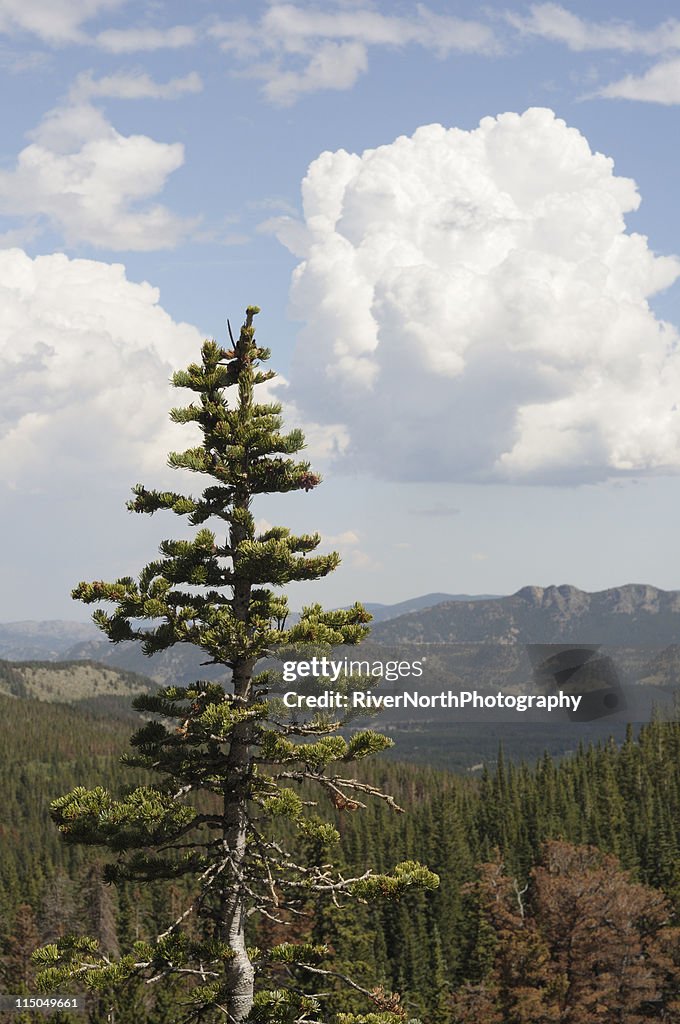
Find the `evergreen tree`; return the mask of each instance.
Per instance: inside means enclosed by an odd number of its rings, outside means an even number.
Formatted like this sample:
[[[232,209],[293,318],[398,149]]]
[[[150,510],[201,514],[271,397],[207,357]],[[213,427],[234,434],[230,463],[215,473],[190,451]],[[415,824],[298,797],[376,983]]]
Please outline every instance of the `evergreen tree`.
[[[160,781],[137,787],[117,800],[103,787],[76,789],[52,803],[52,816],[67,842],[103,846],[117,855],[106,871],[107,881],[149,883],[159,879],[192,881],[192,896],[178,917],[154,939],[135,943],[131,952],[117,958],[91,938],[67,937],[35,954],[43,967],[42,984],[50,987],[69,979],[102,988],[134,978],[165,984],[178,978],[186,983],[187,997],[181,1020],[298,1023],[323,1020],[319,998],[298,980],[316,978],[322,988],[337,978],[323,945],[294,940],[259,951],[247,946],[246,921],[255,913],[286,923],[290,914],[305,912],[316,894],[329,894],[338,902],[398,896],[411,887],[435,888],[438,878],[415,861],[405,861],[385,875],[367,871],[350,878],[317,858],[307,865],[280,841],[291,827],[276,828],[278,820],[293,822],[301,837],[329,847],[337,838],[335,828],[310,814],[298,790],[315,783],[338,809],[358,809],[364,797],[392,798],[354,777],[346,765],[387,748],[391,741],[372,731],[355,732],[348,741],[337,732],[340,722],[322,714],[303,722],[287,719],[271,692],[277,680],[273,672],[254,672],[258,663],[286,645],[355,645],[365,637],[370,617],[359,603],[348,610],[325,612],[317,603],[304,608],[298,623],[286,629],[287,602],[274,588],[327,575],[339,564],[338,554],[311,555],[320,543],[319,534],[296,536],[280,526],[257,533],[251,504],[259,494],[310,491],[321,481],[306,462],[292,458],[305,446],[301,430],[282,433],[279,404],[256,404],[253,391],[275,374],[260,368],[270,353],[255,342],[253,320],[258,307],[249,307],[237,341],[227,351],[211,340],[202,345],[202,361],[174,374],[173,385],[193,391],[197,400],[170,412],[174,423],[199,425],[203,443],[168,457],[170,466],[211,477],[200,497],[136,486],[127,508],[140,514],[169,510],[198,527],[191,540],[166,540],[138,577],[79,584],[73,596],[87,603],[105,602],[115,610],[96,610],[93,619],[113,642],[138,640],[147,656],[181,642],[197,646],[209,663],[224,666],[231,676],[224,684],[199,680],[188,686],[172,686],[134,700],[137,710],[157,715],[131,738],[135,752],[123,758],[127,765],[156,772]],[[367,1017],[352,1015],[340,1019],[385,1024],[403,1020],[396,996],[349,982],[375,1004]],[[288,980],[283,987],[267,987],[267,973]],[[219,537],[207,524],[217,522],[224,533]]]

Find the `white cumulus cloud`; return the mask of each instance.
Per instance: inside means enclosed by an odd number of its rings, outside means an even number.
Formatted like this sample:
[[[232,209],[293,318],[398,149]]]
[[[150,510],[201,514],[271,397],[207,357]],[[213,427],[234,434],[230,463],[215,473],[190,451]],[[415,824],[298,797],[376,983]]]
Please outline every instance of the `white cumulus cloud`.
[[[626,473],[680,471],[680,359],[677,329],[654,316],[647,300],[680,276],[680,260],[654,255],[645,237],[626,231],[625,215],[640,204],[634,181],[614,175],[613,160],[591,150],[585,137],[544,108],[485,118],[473,132],[433,124],[362,155],[326,152],[313,162],[303,183],[304,222],[279,217],[275,227],[281,240],[300,258],[291,289],[291,313],[302,321],[290,391],[302,414],[321,424],[344,424],[346,435],[335,459],[343,465],[392,479],[583,483]]]
[[[0,478],[16,490],[57,490],[118,484],[123,488],[151,471],[156,482],[168,450],[192,443],[186,432],[168,422],[168,410],[186,397],[168,384],[172,371],[196,359],[201,338],[194,326],[175,322],[160,305],[157,288],[128,281],[123,266],[67,257],[61,253],[31,258],[20,249],[0,250],[0,373],[5,397],[0,412]]]
[[[69,246],[84,242],[103,249],[147,251],[174,247],[196,226],[196,222],[182,219],[161,204],[150,202],[163,188],[168,177],[184,163],[184,147],[179,143],[162,143],[143,135],[124,136],[90,103],[84,101],[53,108],[32,133],[32,142],[18,154],[14,170],[0,170],[0,214],[13,218],[22,216],[60,231]],[[110,95],[116,82],[109,82]]]

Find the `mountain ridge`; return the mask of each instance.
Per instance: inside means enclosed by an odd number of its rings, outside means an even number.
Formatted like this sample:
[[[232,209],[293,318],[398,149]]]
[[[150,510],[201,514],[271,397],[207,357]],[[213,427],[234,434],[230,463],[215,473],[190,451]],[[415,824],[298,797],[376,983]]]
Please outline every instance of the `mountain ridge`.
[[[680,641],[680,590],[664,590],[649,584],[631,583],[595,592],[584,591],[570,584],[551,585],[547,587],[525,586],[510,596],[470,602],[447,602],[378,624],[372,633],[373,639],[384,641],[454,643],[460,642],[537,643],[581,642],[615,644],[668,644]]]
[[[111,644],[93,623],[64,620],[22,620],[18,622],[0,623],[0,659],[15,661],[94,661],[146,676],[161,684],[171,682],[185,682],[198,676],[217,680],[225,674],[220,666],[205,669],[205,656],[183,644],[149,658],[142,655],[136,643]],[[373,613],[375,622],[385,621],[394,616],[412,613],[444,600],[453,601],[464,599],[474,602],[487,596],[430,593],[391,605],[367,604],[367,609]],[[299,613],[291,613],[289,623],[297,621]]]
[[[543,587],[528,584],[509,596],[429,594],[387,606],[373,606],[375,616],[370,639],[374,644],[423,643],[472,643],[501,644],[585,642],[628,646],[635,645],[665,646],[680,643],[680,590],[665,590],[646,583],[631,583],[590,593],[568,583]],[[205,656],[189,645],[180,644],[149,659],[144,657],[136,643],[114,645],[102,638],[95,626],[85,623],[64,623],[63,619],[45,623],[23,621],[14,631],[13,624],[0,624],[0,658],[13,661],[94,661],[149,677],[159,684],[186,682],[196,678],[220,678],[225,674],[222,666],[204,666]]]

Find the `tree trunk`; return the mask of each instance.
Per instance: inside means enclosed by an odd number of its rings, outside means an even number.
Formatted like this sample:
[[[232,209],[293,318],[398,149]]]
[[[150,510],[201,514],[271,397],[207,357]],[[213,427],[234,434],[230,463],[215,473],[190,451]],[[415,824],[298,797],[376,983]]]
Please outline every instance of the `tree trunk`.
[[[227,1002],[229,1024],[241,1024],[249,1015],[254,999],[254,968],[247,953],[245,931],[247,912],[247,897],[243,876],[243,863],[246,855],[248,826],[248,794],[250,767],[249,756],[252,727],[251,723],[245,722],[236,726],[232,734],[224,784],[224,852],[230,861],[225,871],[217,933],[219,938],[229,945],[234,954],[227,967],[226,975],[229,991]],[[232,675],[235,696],[247,701],[250,695],[253,664],[249,659],[239,659],[233,664]],[[239,594],[247,612],[250,587],[245,594]]]
[[[234,955],[230,961],[226,972],[229,989],[227,1004],[229,1015],[229,1024],[242,1024],[252,1009],[254,994],[254,968],[247,953],[245,936],[246,904],[241,875],[241,867],[246,851],[247,827],[246,809],[244,801],[233,801],[225,807],[225,846],[232,863],[222,893],[221,919],[218,931],[220,939],[228,943]]]

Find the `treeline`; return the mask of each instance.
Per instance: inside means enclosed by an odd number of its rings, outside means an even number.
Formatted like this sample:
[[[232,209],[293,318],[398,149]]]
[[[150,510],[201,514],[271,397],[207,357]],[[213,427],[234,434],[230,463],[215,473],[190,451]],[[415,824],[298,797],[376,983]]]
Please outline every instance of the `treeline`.
[[[385,870],[402,860],[419,859],[442,877],[438,891],[412,895],[395,904],[347,909],[317,901],[308,917],[287,927],[331,944],[340,970],[345,962],[364,986],[400,992],[407,1017],[419,1017],[428,1024],[570,1021],[559,996],[563,978],[557,937],[553,951],[549,908],[557,847],[545,847],[546,839],[562,840],[561,861],[591,880],[601,872],[619,880],[612,899],[619,908],[653,886],[662,902],[646,915],[666,936],[647,935],[645,949],[666,965],[664,978],[641,991],[639,1015],[592,1019],[671,1020],[675,954],[674,916],[680,912],[680,724],[658,721],[628,735],[624,743],[585,747],[559,763],[546,756],[533,765],[511,763],[500,753],[493,767],[474,779],[423,767],[376,761],[368,778],[393,794],[408,813],[396,814],[382,803],[340,813],[329,807],[342,837],[339,858],[350,871]],[[123,886],[117,891],[103,885],[96,851],[63,844],[49,817],[49,801],[78,785],[104,785],[116,792],[140,779],[117,763],[129,740],[130,725],[60,706],[0,697],[2,768],[0,775],[0,932],[3,991],[21,991],[32,986],[31,949],[71,931],[94,934],[112,954],[163,930],[181,911],[184,895],[181,885]],[[174,1024],[173,992],[166,987],[155,996],[130,989],[116,1024]],[[528,965],[538,956],[544,974],[520,976],[509,989],[506,965],[521,960],[522,949]],[[338,988],[329,1010],[358,1011],[364,1001]],[[573,854],[573,847],[594,846],[617,859],[605,862]],[[265,920],[253,923],[253,942],[265,930],[287,929]],[[515,989],[530,1000],[524,1008],[512,1009]],[[572,1020],[589,1021],[583,1005]],[[491,900],[489,887],[495,877],[497,900]],[[617,863],[631,875],[617,874]],[[96,1006],[89,1019],[98,1023]]]

